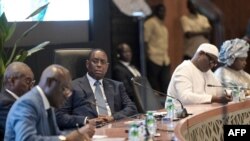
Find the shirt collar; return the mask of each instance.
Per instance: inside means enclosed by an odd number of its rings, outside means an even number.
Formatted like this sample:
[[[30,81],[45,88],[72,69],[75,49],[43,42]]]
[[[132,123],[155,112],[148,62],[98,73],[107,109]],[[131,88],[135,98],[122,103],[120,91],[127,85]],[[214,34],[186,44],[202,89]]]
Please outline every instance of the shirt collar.
[[[91,86],[95,85],[94,84],[97,80],[92,77],[87,73],[87,79],[88,79]],[[103,79],[100,79],[99,81],[101,84],[102,86],[103,83]]]
[[[11,91],[7,89],[5,89],[9,94],[17,100],[19,99],[19,96],[18,96],[14,93]]]
[[[129,62],[121,61],[120,59],[120,63],[121,63],[126,66],[129,66],[131,64]]]
[[[39,93],[42,98],[42,99],[44,106],[45,110],[48,110],[50,108],[50,104],[49,104],[48,100],[43,91],[40,87],[40,86],[37,85],[36,87]]]

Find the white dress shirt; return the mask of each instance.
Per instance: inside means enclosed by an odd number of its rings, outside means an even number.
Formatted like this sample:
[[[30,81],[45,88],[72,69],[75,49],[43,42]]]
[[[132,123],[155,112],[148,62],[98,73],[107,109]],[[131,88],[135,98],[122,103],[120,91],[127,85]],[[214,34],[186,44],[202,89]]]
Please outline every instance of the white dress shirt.
[[[120,61],[120,63],[122,63],[127,69],[128,67],[128,70],[132,73],[134,77],[140,77],[141,75],[139,71],[133,66],[128,63],[129,62]]]

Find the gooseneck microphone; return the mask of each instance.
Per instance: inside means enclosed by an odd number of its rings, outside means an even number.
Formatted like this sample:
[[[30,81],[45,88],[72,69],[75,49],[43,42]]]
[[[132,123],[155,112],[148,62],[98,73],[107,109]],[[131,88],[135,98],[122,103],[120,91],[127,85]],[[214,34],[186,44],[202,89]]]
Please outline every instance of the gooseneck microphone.
[[[250,88],[246,87],[238,86],[227,86],[219,85],[207,84],[207,87],[217,87],[226,88],[233,89],[238,88],[246,90],[250,90]]]
[[[168,95],[164,93],[153,89],[149,87],[145,86],[138,82],[136,82],[134,78],[131,78],[131,80],[134,84],[147,89],[151,89],[154,93],[155,94],[159,96],[163,96],[170,97],[175,100],[179,102],[181,106],[182,111],[181,111],[177,114],[177,118],[184,118],[188,116],[189,115],[186,109],[186,107],[185,109],[181,101],[178,99],[170,95]]]

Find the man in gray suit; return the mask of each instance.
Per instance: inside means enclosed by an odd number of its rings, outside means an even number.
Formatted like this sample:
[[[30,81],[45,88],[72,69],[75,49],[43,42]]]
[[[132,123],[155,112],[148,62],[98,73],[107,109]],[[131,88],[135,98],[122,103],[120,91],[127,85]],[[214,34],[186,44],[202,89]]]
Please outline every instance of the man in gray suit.
[[[30,91],[15,102],[10,111],[7,118],[5,134],[5,141],[28,141],[59,140],[75,141],[82,140],[89,140],[89,138],[93,136],[94,132],[94,126],[89,124],[77,130],[73,131],[69,134],[67,136],[63,136],[59,130],[56,123],[55,116],[53,111],[53,107],[57,108],[60,107],[71,94],[71,79],[69,71],[63,67],[58,65],[51,65],[44,70],[40,79],[39,84]]]
[[[24,63],[22,62],[12,62],[12,63],[8,65],[5,71],[4,75],[2,92],[0,94],[0,141],[3,141],[4,137],[5,127],[7,116],[10,109],[16,100],[24,94],[31,89],[34,83],[34,75],[30,67]]]
[[[135,104],[131,101],[126,92],[123,83],[109,79],[104,78],[109,66],[107,55],[103,50],[99,49],[95,49],[90,52],[86,65],[88,71],[86,75],[73,81],[72,85],[73,89],[73,93],[62,108],[58,109],[56,113],[57,115],[58,126],[63,129],[67,129],[76,127],[73,125],[78,125],[82,126],[86,123],[87,119],[93,119],[99,123],[104,123],[123,118],[137,114],[137,110]],[[97,90],[96,82],[100,82],[101,95],[104,105],[102,105],[98,97]]]

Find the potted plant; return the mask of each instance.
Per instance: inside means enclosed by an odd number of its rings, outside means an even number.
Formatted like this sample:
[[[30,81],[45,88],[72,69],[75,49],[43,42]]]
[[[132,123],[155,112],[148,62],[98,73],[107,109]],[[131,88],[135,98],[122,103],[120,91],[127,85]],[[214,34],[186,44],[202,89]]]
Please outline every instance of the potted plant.
[[[20,35],[20,37],[16,40],[14,45],[10,54],[8,54],[5,48],[5,44],[12,36],[16,28],[17,23],[16,22],[12,23],[8,22],[6,17],[5,14],[6,13],[2,13],[0,17],[0,90],[2,87],[3,77],[5,70],[8,65],[9,64],[14,61],[24,61],[27,57],[36,52],[43,49],[45,46],[49,44],[49,41],[45,41],[41,43],[33,48],[29,50],[21,50],[17,52],[16,50],[18,45],[22,40],[23,38],[27,37],[30,32],[39,24],[39,21],[37,22]],[[46,9],[49,3],[47,3],[36,10],[25,19],[27,19],[32,17],[36,15],[42,11]]]

